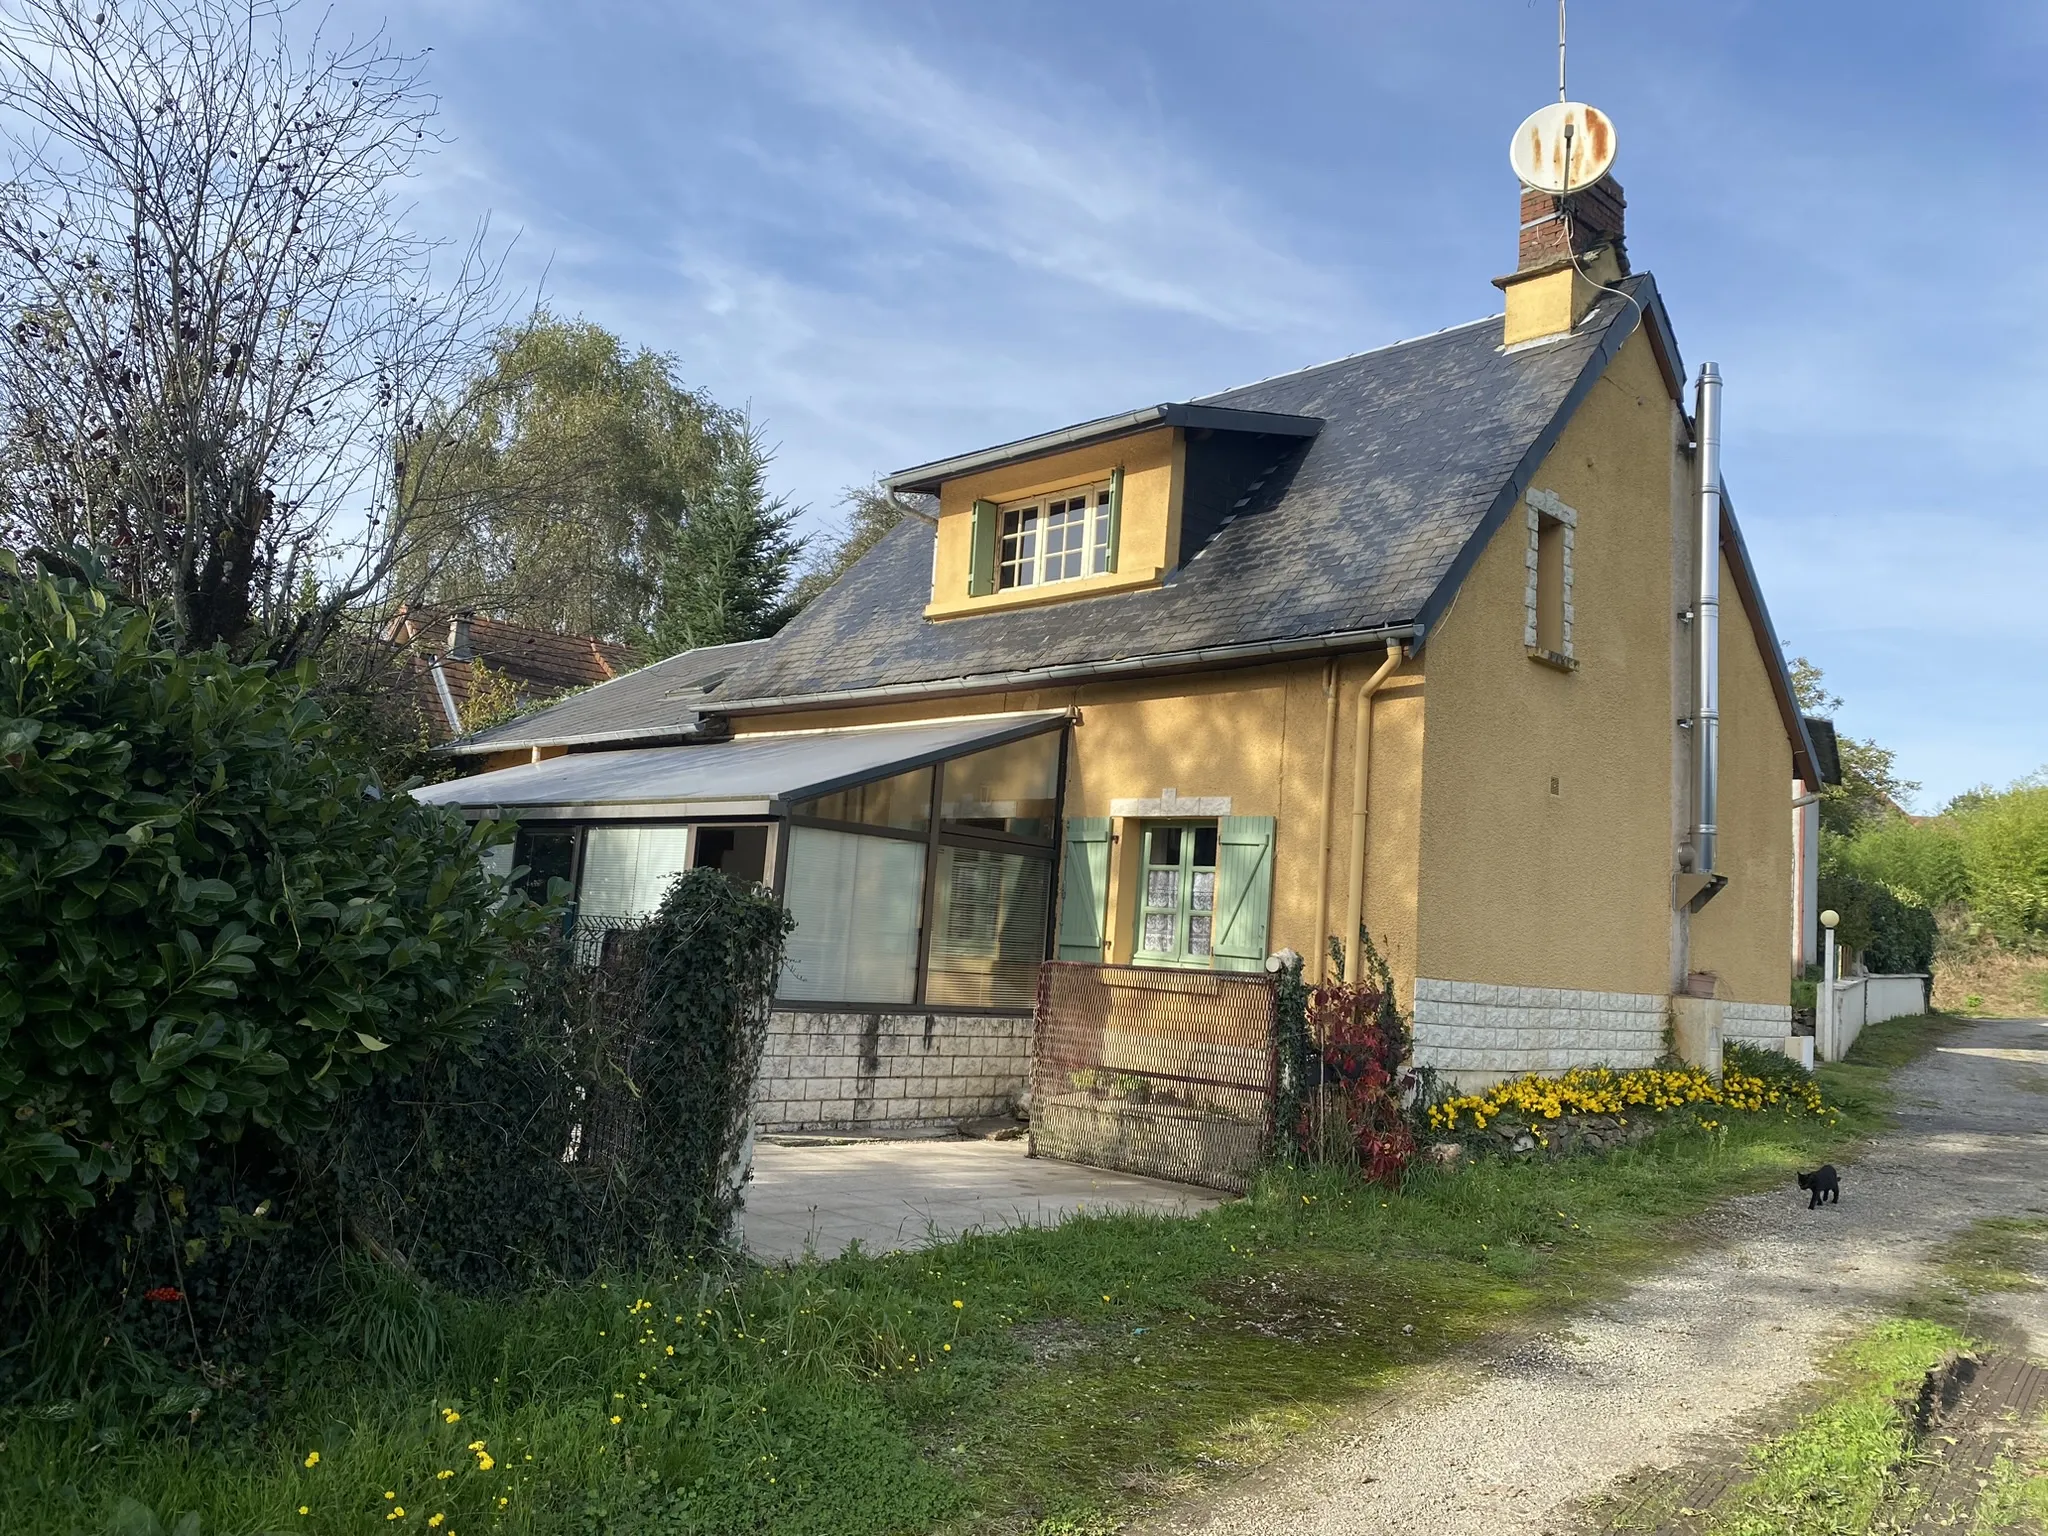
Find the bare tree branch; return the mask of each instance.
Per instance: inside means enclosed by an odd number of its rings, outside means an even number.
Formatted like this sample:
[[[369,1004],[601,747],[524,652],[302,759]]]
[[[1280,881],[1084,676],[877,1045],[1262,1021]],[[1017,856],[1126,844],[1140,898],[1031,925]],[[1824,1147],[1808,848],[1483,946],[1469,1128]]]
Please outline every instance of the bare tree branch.
[[[362,604],[395,602],[391,575],[445,507],[420,503],[415,463],[478,377],[477,359],[506,316],[486,229],[455,247],[416,232],[403,189],[439,141],[418,61],[384,39],[293,42],[291,0],[0,1],[0,131],[9,161],[0,206],[0,541],[47,546],[93,545],[134,596],[163,604],[190,645],[224,643],[287,660],[318,648]]]

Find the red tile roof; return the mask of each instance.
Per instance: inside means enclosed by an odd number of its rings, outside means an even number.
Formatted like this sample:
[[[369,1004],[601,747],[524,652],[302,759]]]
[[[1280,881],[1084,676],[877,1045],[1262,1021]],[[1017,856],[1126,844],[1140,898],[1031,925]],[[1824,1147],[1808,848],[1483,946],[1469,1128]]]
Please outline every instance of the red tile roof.
[[[458,719],[473,693],[475,663],[513,680],[522,705],[543,703],[559,694],[607,681],[640,665],[638,655],[626,646],[585,636],[563,634],[493,619],[416,611],[400,613],[388,635],[404,647],[418,684],[419,704],[434,742],[445,741],[460,733],[447,718],[451,701]]]

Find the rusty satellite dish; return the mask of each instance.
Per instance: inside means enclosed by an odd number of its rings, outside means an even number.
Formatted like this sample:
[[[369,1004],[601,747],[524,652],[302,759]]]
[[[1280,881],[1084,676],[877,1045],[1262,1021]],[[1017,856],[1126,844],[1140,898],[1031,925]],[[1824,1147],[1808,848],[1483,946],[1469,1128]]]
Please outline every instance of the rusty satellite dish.
[[[1511,165],[1522,184],[1531,190],[1557,195],[1580,191],[1606,177],[1613,167],[1617,148],[1616,132],[1610,119],[1596,108],[1581,103],[1559,102],[1547,106],[1528,116],[1516,131],[1510,150]]]

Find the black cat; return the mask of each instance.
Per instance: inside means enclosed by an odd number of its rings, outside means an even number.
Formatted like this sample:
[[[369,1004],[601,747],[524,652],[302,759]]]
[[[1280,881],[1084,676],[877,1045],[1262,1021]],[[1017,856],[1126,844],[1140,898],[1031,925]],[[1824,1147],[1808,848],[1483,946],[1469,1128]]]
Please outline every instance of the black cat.
[[[1813,1209],[1825,1200],[1839,1203],[1840,1191],[1839,1177],[1833,1165],[1824,1165],[1813,1173],[1797,1173],[1796,1178],[1798,1188],[1813,1192],[1808,1209]]]

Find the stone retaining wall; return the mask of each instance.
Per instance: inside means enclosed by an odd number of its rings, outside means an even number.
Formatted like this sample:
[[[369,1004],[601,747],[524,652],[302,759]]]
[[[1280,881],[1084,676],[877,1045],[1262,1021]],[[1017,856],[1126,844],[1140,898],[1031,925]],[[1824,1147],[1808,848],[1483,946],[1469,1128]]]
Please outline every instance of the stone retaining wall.
[[[756,1128],[760,1131],[871,1131],[924,1129],[1012,1112],[1024,1099],[1030,1082],[1033,1027],[1031,1015],[965,1015],[941,1013],[821,1012],[777,1009],[771,1016],[756,1095]]]

